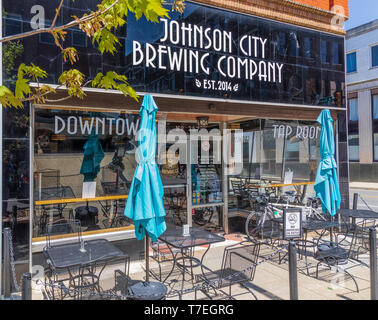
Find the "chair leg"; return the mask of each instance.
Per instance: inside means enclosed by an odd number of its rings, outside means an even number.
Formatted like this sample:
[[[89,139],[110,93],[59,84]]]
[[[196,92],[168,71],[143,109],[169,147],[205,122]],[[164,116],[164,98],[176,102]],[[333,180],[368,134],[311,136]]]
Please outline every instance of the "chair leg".
[[[320,262],[319,261],[316,267],[316,278],[318,278],[319,265],[322,263]]]
[[[248,292],[252,294],[251,295],[256,299],[254,300],[258,300],[257,296],[253,293],[253,291],[242,283],[241,284],[242,286],[247,289]]]
[[[344,272],[349,275],[354,282],[356,287],[357,293],[359,293],[359,288],[357,283],[355,279],[347,270],[343,269]]]

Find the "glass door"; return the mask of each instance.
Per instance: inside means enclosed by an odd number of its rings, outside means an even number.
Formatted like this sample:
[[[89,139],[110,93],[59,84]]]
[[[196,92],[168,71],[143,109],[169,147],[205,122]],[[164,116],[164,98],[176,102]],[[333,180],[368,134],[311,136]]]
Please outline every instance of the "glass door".
[[[188,192],[188,222],[190,221],[192,226],[199,227],[213,231],[220,231],[223,227],[222,217],[224,204],[222,182],[223,182],[221,149],[222,145],[220,132],[218,128],[209,128],[205,129],[191,131],[188,146],[188,172],[187,180]]]

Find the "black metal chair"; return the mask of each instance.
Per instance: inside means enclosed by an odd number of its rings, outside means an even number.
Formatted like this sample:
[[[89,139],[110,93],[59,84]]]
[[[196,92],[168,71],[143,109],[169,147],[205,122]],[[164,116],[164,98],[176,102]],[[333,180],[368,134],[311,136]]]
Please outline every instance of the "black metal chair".
[[[360,247],[358,242],[364,229],[355,225],[353,228],[349,227],[347,228],[348,232],[340,232],[334,235],[336,240],[337,241],[324,241],[320,239],[320,241],[317,247],[314,257],[318,262],[316,266],[316,278],[319,278],[319,266],[323,264],[327,266],[331,271],[333,266],[337,271],[341,270],[352,279],[356,287],[357,293],[360,291],[355,277],[347,270],[359,266],[368,266],[367,264],[358,259],[360,254]],[[353,229],[353,233],[349,232]],[[339,267],[341,266],[346,266],[343,268]]]
[[[256,198],[259,194],[259,189],[255,187],[251,186],[251,184],[247,181],[249,180],[244,180],[240,178],[234,178],[230,180],[232,188],[234,195],[237,199],[238,207],[241,208],[250,207],[248,208],[253,209]]]
[[[257,301],[257,297],[247,285],[247,283],[253,281],[255,275],[260,249],[260,243],[252,243],[248,241],[244,241],[233,245],[227,246],[224,250],[222,261],[221,269],[217,271],[213,271],[206,267],[203,268],[211,271],[196,276],[196,283],[203,283],[197,286],[195,292],[195,300],[197,300],[197,292],[200,291],[204,293],[210,299],[214,298],[209,293],[210,290],[214,290],[216,297],[219,297],[217,291],[221,292],[226,299],[233,299],[236,295],[232,296],[232,285],[237,284],[243,286]],[[227,293],[221,289],[227,287],[229,288],[229,292]]]
[[[68,289],[73,293],[72,298],[76,300],[84,300],[101,299],[103,300],[116,299],[118,290],[122,294],[126,294],[129,283],[129,276],[130,258],[126,254],[125,256],[108,259],[106,256],[90,261],[75,268],[69,268],[68,271],[70,276]],[[101,276],[107,266],[111,264],[119,263],[125,261],[124,272],[117,268],[114,272],[114,279],[115,283],[114,287],[108,290],[103,290],[101,283]],[[76,272],[71,270],[78,270]]]
[[[51,239],[59,235],[70,235],[69,240],[71,242],[81,242],[82,240],[81,224],[79,220],[72,220],[60,219],[60,220],[47,224],[46,233],[46,245],[49,247],[51,244]]]
[[[51,246],[51,242],[56,236],[63,235],[71,235],[68,240],[72,243],[81,243],[82,240],[81,227],[80,221],[76,220],[68,220],[63,219],[50,223],[46,225],[46,246],[43,250],[43,254],[46,260],[45,275],[45,281],[47,285],[45,287],[45,292],[48,296],[54,300],[57,298],[60,299],[64,299],[69,293],[64,287],[64,282],[69,280],[66,270],[57,269],[53,267],[51,263],[48,255],[46,249]]]
[[[189,263],[191,264],[190,273],[191,271],[191,278],[194,279],[191,256],[192,257],[194,253],[194,247],[182,250],[177,248],[170,248],[162,241],[159,240],[151,243],[151,248],[153,252],[151,258],[157,263],[159,271],[158,275],[154,272],[152,268],[150,268],[150,274],[156,279],[164,283],[169,277],[173,272],[174,265],[178,260],[183,259],[189,259]],[[171,268],[170,272],[166,275],[163,281],[163,269],[167,264]]]
[[[173,225],[180,226],[184,225],[185,223],[186,219],[186,198],[185,191],[176,191],[178,190],[170,191],[166,191],[170,189],[165,190],[163,201],[164,199],[166,210],[172,213],[172,217],[173,217],[172,221]]]

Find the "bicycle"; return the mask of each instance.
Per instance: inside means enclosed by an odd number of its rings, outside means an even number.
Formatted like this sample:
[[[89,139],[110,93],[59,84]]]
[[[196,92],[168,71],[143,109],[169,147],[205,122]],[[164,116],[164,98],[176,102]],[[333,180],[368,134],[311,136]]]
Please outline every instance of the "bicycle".
[[[272,239],[276,238],[279,239],[282,233],[283,215],[283,208],[301,208],[304,212],[307,219],[326,220],[325,216],[322,213],[319,206],[319,200],[316,198],[309,198],[307,205],[308,206],[291,204],[289,196],[286,200],[286,203],[270,203],[270,197],[263,195],[261,195],[255,199],[254,209],[248,216],[245,225],[245,231],[248,238],[254,242],[257,240]]]
[[[255,210],[250,213],[247,218],[245,225],[245,229],[247,237],[253,242],[259,241],[260,240],[278,238],[281,234],[281,227],[283,220],[283,210],[276,207],[271,204],[266,196],[262,195],[256,198],[256,205],[254,206]]]

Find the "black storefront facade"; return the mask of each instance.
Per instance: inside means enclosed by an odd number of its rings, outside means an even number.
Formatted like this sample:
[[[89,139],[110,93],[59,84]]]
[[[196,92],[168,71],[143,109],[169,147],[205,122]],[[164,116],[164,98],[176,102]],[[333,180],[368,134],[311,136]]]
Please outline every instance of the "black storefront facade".
[[[187,2],[184,14],[170,13],[170,19],[162,19],[158,25],[129,15],[127,25],[116,32],[120,43],[117,53],[101,55],[94,44],[76,28],[68,30],[66,41],[79,50],[79,61],[74,65],[91,80],[100,72],[105,73],[112,70],[124,75],[140,97],[138,102],[117,93],[88,87],[85,99],[67,99],[39,105],[26,105],[23,110],[3,109],[3,227],[12,227],[19,273],[40,263],[40,252],[44,244],[46,222],[56,219],[77,217],[78,207],[95,207],[96,214],[93,218],[83,221],[83,233],[87,238],[105,237],[122,245],[135,243],[133,226],[121,216],[126,194],[136,166],[135,151],[139,119],[138,112],[144,93],[152,94],[158,106],[158,131],[166,133],[158,148],[159,166],[165,189],[169,224],[176,225],[188,223],[212,230],[231,232],[237,223],[231,222],[233,213],[238,207],[232,183],[234,179],[243,178],[283,182],[286,172],[293,171],[293,182],[313,182],[319,160],[319,128],[315,120],[323,108],[330,108],[335,125],[342,207],[349,207],[349,190],[346,113],[344,105],[338,106],[324,98],[334,96],[336,91],[345,91],[344,37],[213,7],[193,2]],[[64,63],[51,35],[45,34],[21,40],[21,51],[14,59],[15,68],[22,62],[36,64],[48,72],[47,83],[57,85],[59,74],[71,66]],[[94,130],[105,153],[94,189],[95,201],[84,202],[83,177],[80,173],[84,145]],[[33,11],[34,0],[20,4],[4,1],[4,8],[7,14],[3,20],[3,34],[9,35],[32,30],[33,17],[40,7]],[[185,161],[175,163],[176,152],[167,152],[177,139],[199,129],[223,135],[226,128],[230,134],[229,140],[203,139],[197,144],[182,142]],[[75,2],[63,7],[57,24],[67,23],[72,15],[79,16],[96,5],[96,1],[86,1],[85,6]],[[235,160],[227,163],[212,157],[217,147],[230,149],[230,157]],[[49,1],[37,3],[44,9],[46,27],[51,21],[55,9]],[[12,84],[11,71],[4,73],[4,83]],[[64,92],[58,88],[54,100],[64,97]],[[201,118],[206,120],[202,127],[199,123]]]

